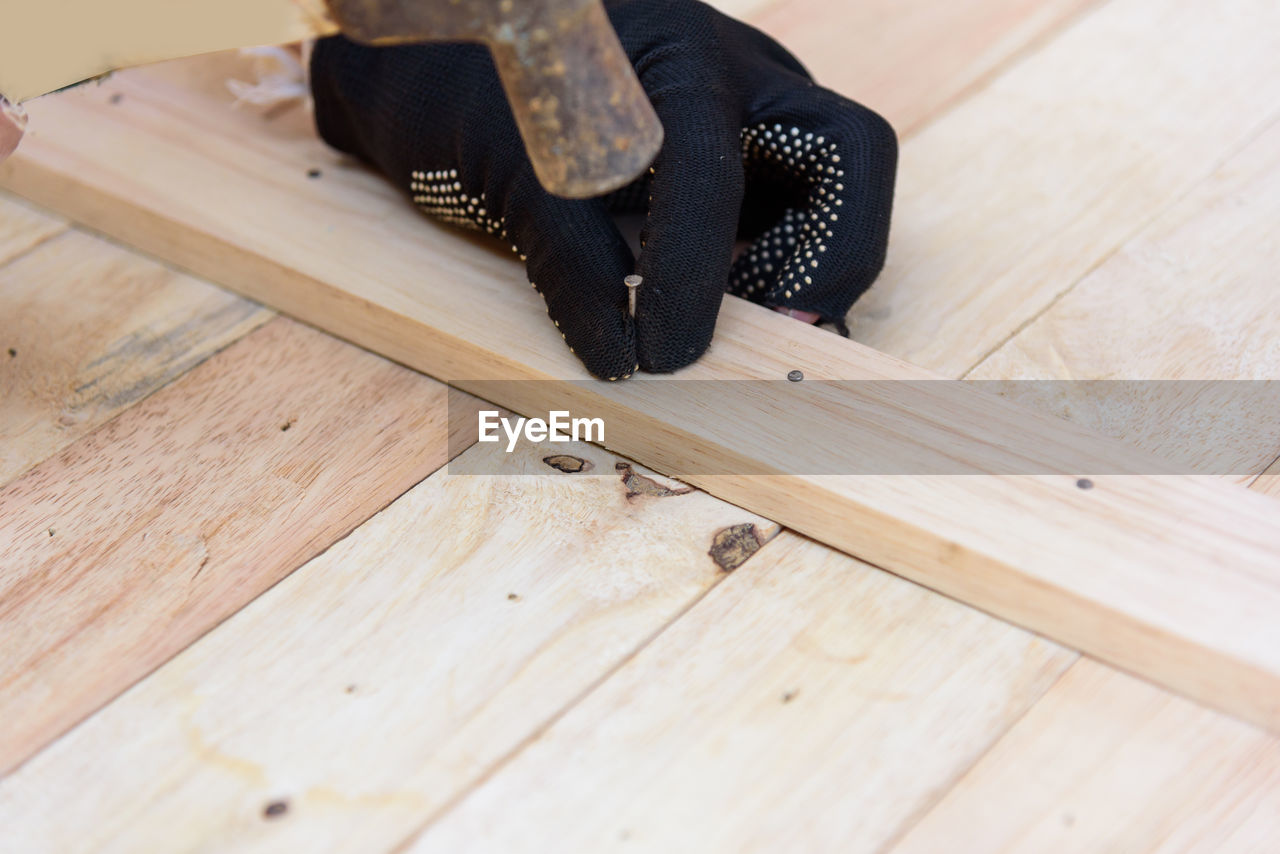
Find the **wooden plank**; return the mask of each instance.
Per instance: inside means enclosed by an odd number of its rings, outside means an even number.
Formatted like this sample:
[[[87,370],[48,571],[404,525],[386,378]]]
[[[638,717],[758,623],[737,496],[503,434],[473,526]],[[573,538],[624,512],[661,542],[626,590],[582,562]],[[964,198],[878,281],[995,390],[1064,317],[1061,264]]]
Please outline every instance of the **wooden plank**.
[[[445,462],[445,387],[287,320],[276,319],[0,490],[0,649],[0,720],[0,774],[10,769]]]
[[[1191,0],[1113,0],[1088,14],[903,145],[888,264],[875,286],[856,304],[848,319],[853,337],[873,347],[951,377],[961,376],[1215,168],[1278,114],[1272,87],[1258,83],[1280,77],[1280,6],[1269,0],[1248,0],[1224,10]],[[1152,22],[1159,20],[1159,37],[1152,37]]]
[[[1216,713],[1084,658],[891,850],[893,854],[931,854],[941,850],[990,854],[1015,851],[1053,852],[1120,851],[1138,854],[1161,852],[1263,852],[1272,850],[1280,832],[1280,738]]]
[[[1280,831],[1280,742],[1273,736],[1183,700],[1084,658],[891,850],[894,854],[946,850],[977,851],[1267,851]],[[970,374],[981,379],[1093,379],[1113,377],[1168,379],[1266,379],[1276,377],[1280,354],[1274,345],[1280,308],[1269,276],[1280,257],[1269,227],[1280,212],[1280,127],[1273,124]],[[1011,384],[1006,392],[1024,402],[1124,436],[1128,440],[1165,454],[1188,454],[1210,441],[1208,432],[1169,435],[1126,417],[1126,399],[1115,399],[1107,409],[1091,409],[1061,386]],[[1234,444],[1242,468],[1267,466],[1277,454],[1276,436],[1244,428],[1235,436],[1214,425],[1213,444]],[[1280,478],[1264,475],[1253,486],[1265,492]]]
[[[273,314],[260,306],[88,234],[72,230],[0,269],[0,346],[8,352],[0,352],[0,484],[6,483],[199,363],[218,350],[266,322]]]
[[[511,455],[494,445],[477,445],[463,456],[481,455],[506,476],[472,477],[435,473],[0,783],[0,819],[7,843],[27,852],[196,850],[387,851],[477,781],[721,580],[726,573],[708,553],[721,529],[747,524],[766,542],[777,526],[705,494],[633,495],[614,468],[617,458],[595,447],[553,446],[595,464],[591,473],[557,475],[541,459],[551,451],[527,445]],[[1053,656],[1031,654],[1024,680],[1032,683]],[[85,787],[86,762],[94,779],[110,785]],[[919,600],[926,594],[895,580]],[[992,622],[972,614],[967,623]]]
[[[1280,378],[1280,291],[1271,272],[1280,266],[1280,242],[1273,239],[1274,223],[1280,220],[1280,123],[1273,123],[1214,173],[968,375],[976,379],[1056,380],[1139,379],[1162,380],[1272,380]],[[1013,383],[1007,391],[1022,401],[1124,439],[1164,456],[1212,455],[1247,482],[1280,456],[1280,433],[1265,409],[1222,406],[1219,413],[1200,411],[1185,429],[1170,430],[1169,419],[1132,419],[1131,413],[1151,413],[1151,400],[1167,393],[1162,385],[1134,386],[1096,405],[1069,383]],[[1240,391],[1241,403],[1250,403],[1249,393]]]
[[[40,105],[44,133],[2,170],[9,185],[289,313],[435,376],[476,380],[552,380],[513,386],[503,404],[523,412],[564,408],[601,417],[611,424],[610,447],[666,472],[765,469],[778,448],[794,445],[787,424],[810,423],[847,431],[868,399],[831,392],[806,407],[796,421],[772,418],[769,398],[742,399],[737,413],[664,411],[658,380],[613,384],[564,382],[585,378],[511,260],[421,219],[389,186],[339,159],[317,142],[300,114],[265,123],[251,116],[222,112],[198,90],[173,84],[160,69],[121,75],[102,87],[69,93]],[[1079,490],[1076,471],[1033,477],[912,479],[799,476],[690,475],[694,485],[857,556],[1208,703],[1271,727],[1280,727],[1280,644],[1272,615],[1280,610],[1280,517],[1273,502],[1234,487],[1179,478],[1096,477],[1094,490]],[[679,377],[691,379],[781,378],[794,368],[811,378],[930,379],[935,375],[735,298],[727,298],[713,351]],[[922,453],[966,439],[989,449],[1027,434],[1027,414],[976,393],[932,423],[912,422],[862,431],[848,453],[871,455],[883,439],[912,438]],[[1073,447],[1084,435],[1045,420],[1031,431],[1045,455]],[[91,152],[74,143],[91,128],[97,144]],[[305,167],[323,167],[321,180],[307,180]],[[1252,52],[1243,48],[1232,55],[1248,66]],[[115,90],[126,95],[121,107],[110,104]]]
[[[617,673],[423,834],[407,851],[539,851],[550,838],[563,850],[812,851],[874,852],[1038,698],[1075,656],[1019,630],[786,532]]]
[[[1096,0],[961,0],[947,3],[936,0],[871,0],[852,4],[841,0],[787,0],[751,14],[750,21],[772,35],[801,59],[819,83],[860,101],[884,114],[902,137],[910,134],[1031,45],[1037,44],[1090,6],[1098,5]]]
[[[41,243],[66,230],[69,226],[65,221],[38,210],[5,194],[0,193],[0,266],[29,251]]]

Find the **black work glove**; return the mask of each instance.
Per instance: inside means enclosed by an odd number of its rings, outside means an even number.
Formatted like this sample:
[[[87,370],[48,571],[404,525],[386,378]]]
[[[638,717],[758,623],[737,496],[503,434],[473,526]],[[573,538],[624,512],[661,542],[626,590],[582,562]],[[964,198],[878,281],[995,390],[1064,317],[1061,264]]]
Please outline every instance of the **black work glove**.
[[[527,273],[567,343],[594,376],[617,380],[638,369],[663,373],[690,364],[708,348],[724,290],[765,304],[804,310],[838,322],[878,274],[884,263],[897,155],[896,135],[882,117],[814,83],[799,62],[769,37],[694,0],[612,0],[607,12],[665,129],[665,143],[648,176],[600,200],[567,200],[549,195],[537,182],[487,50],[478,45],[438,44],[369,48],[336,36],[317,43],[310,65],[318,131],[331,146],[365,159],[408,192],[422,209],[449,223],[481,229],[505,240],[527,263]],[[640,257],[634,260],[610,213],[647,211]],[[634,322],[628,314],[625,275],[643,275]],[[753,242],[735,263],[732,254],[738,237]]]

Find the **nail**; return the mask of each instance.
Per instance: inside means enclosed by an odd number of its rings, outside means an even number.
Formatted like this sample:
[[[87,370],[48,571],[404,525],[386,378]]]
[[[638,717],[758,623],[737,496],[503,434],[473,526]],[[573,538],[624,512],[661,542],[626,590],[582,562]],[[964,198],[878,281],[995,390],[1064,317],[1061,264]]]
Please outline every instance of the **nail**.
[[[638,287],[642,284],[643,279],[640,275],[629,275],[624,278],[624,283],[628,289],[628,301],[629,313],[631,317],[635,317],[636,311],[636,304]]]

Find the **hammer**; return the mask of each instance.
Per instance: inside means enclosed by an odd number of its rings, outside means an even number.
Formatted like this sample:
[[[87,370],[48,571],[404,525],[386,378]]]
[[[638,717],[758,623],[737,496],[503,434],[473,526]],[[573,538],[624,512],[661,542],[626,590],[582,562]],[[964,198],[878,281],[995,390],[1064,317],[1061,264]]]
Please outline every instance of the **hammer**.
[[[9,6],[0,25],[0,92],[14,104],[117,69],[159,60],[241,46],[280,43],[341,32],[356,41],[378,45],[426,41],[465,41],[482,43],[490,50],[537,178],[550,193],[569,198],[592,197],[625,186],[644,172],[662,145],[663,130],[598,0],[71,0],[58,4],[26,0]]]

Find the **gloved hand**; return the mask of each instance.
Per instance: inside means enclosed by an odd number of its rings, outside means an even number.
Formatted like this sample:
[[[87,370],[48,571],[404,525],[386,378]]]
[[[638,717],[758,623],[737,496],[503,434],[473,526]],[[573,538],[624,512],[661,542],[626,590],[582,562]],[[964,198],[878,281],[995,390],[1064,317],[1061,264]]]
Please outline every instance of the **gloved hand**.
[[[317,42],[310,65],[318,131],[331,146],[365,159],[408,192],[421,209],[450,223],[484,230],[506,241],[527,263],[528,278],[544,297],[552,320],[591,374],[615,380],[636,371],[669,372],[693,362],[708,348],[725,289],[763,304],[813,312],[837,322],[877,275],[884,263],[897,157],[896,135],[882,117],[814,83],[799,62],[769,37],[694,0],[606,0],[607,12],[665,129],[665,144],[646,177],[600,200],[566,200],[549,195],[538,185],[487,51],[476,45],[439,44],[370,48],[336,37]],[[611,212],[648,212],[636,260],[611,219]],[[625,275],[641,274],[635,321],[628,315]],[[735,263],[735,240],[741,236],[752,243]]]

